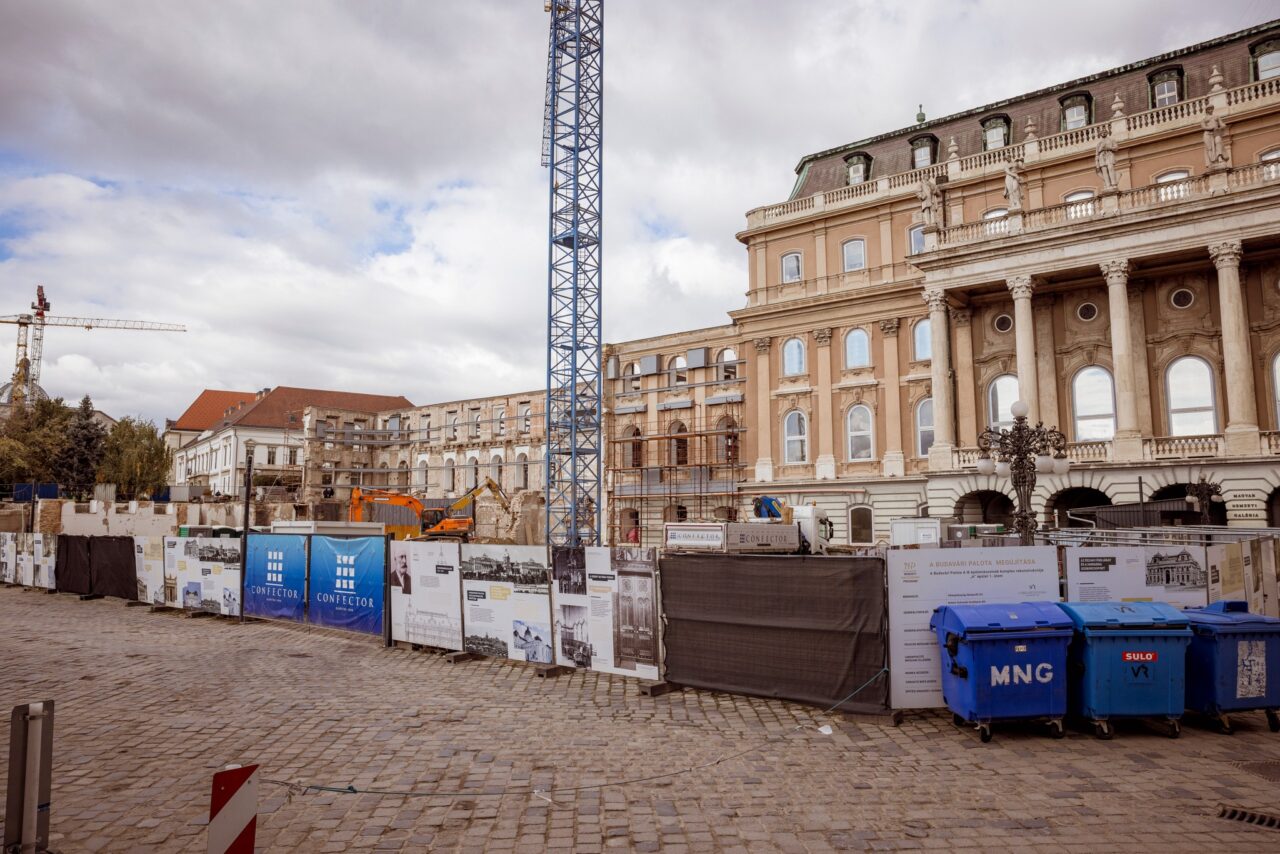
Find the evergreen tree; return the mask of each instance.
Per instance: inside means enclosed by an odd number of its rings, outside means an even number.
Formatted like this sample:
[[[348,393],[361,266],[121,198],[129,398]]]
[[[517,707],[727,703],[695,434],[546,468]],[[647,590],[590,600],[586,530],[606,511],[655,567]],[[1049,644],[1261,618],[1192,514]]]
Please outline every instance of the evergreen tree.
[[[163,438],[153,422],[126,417],[115,424],[105,441],[104,452],[97,479],[100,483],[115,483],[121,496],[134,499],[150,497],[167,483],[172,463],[172,451],[165,446]]]
[[[5,450],[0,455],[0,480],[7,483],[24,482],[51,482],[57,479],[56,462],[66,442],[66,431],[72,412],[60,398],[53,400],[38,399],[32,406],[12,407],[0,431],[0,439],[4,439]]]
[[[56,475],[58,482],[75,497],[82,500],[90,494],[104,455],[107,430],[94,419],[94,408],[90,398],[87,394],[73,413],[66,426],[65,441],[56,463]]]

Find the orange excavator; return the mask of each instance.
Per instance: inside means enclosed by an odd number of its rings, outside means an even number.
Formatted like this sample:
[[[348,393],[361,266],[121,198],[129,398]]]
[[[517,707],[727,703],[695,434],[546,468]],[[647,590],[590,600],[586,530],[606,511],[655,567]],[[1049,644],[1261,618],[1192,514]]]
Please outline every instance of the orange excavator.
[[[479,495],[486,491],[492,493],[506,512],[510,510],[509,501],[499,485],[489,477],[444,508],[427,508],[417,499],[408,495],[384,490],[352,488],[348,520],[355,522],[379,520],[396,539],[428,539],[455,538],[467,541],[474,531],[474,519],[469,515],[460,515],[469,509]]]

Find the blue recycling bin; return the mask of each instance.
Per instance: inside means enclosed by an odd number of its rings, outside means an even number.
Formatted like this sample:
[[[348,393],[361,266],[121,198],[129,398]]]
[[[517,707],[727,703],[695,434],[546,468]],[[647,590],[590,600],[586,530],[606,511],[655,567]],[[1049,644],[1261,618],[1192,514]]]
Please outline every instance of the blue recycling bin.
[[[1186,708],[1216,718],[1223,732],[1232,732],[1228,711],[1265,710],[1272,733],[1280,729],[1280,619],[1249,613],[1247,601],[1219,601],[1205,608],[1185,611],[1193,633],[1187,653],[1187,675]]]
[[[1069,713],[1091,721],[1099,738],[1113,737],[1112,718],[1159,718],[1167,721],[1170,738],[1180,735],[1180,719],[1184,709],[1186,653],[1192,635],[1184,612],[1169,605],[1155,602],[1068,602],[1059,606],[1071,618],[1075,631],[1069,650]]]
[[[1053,737],[1063,737],[1062,719],[1067,709],[1067,652],[1072,633],[1072,622],[1053,602],[1036,602],[1015,604],[943,605],[934,611],[930,624],[937,636],[940,652],[943,695],[957,725],[976,724],[982,742],[990,741],[992,721],[1048,719]]]

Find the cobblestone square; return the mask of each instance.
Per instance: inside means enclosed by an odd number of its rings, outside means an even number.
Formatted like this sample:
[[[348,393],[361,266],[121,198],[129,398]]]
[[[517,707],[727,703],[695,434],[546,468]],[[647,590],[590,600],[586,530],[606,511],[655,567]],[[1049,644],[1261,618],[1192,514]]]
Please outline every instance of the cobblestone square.
[[[264,782],[261,789],[258,841],[262,851],[831,851],[835,850],[1276,851],[1280,833],[1217,817],[1221,803],[1280,815],[1280,790],[1258,772],[1280,768],[1280,736],[1269,732],[1261,712],[1238,715],[1236,735],[1224,736],[1188,723],[1177,741],[1140,724],[1124,724],[1110,743],[1074,730],[1057,742],[1035,729],[1000,727],[986,746],[938,713],[908,716],[897,728],[887,719],[849,718],[786,702],[690,690],[653,698],[641,696],[634,681],[584,672],[543,680],[529,667],[489,660],[452,664],[433,654],[381,648],[379,641],[262,622],[245,624],[130,608],[115,600],[79,601],[74,597],[0,588],[0,675],[7,746],[8,706],[50,698],[57,702],[52,826],[56,851],[204,851],[211,773],[230,763],[260,763],[263,778],[310,784],[447,794],[415,796],[302,791]],[[649,781],[593,788],[604,782],[648,777]]]

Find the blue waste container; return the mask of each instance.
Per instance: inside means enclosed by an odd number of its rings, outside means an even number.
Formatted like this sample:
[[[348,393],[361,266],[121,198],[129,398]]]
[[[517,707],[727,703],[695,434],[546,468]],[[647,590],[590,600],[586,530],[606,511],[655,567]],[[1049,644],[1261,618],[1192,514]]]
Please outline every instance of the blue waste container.
[[[1073,633],[1070,619],[1052,602],[941,606],[934,611],[930,622],[939,642],[943,693],[957,725],[976,724],[982,742],[990,741],[992,721],[1048,719],[1052,736],[1063,737],[1062,719],[1067,709],[1067,648]]]
[[[1193,634],[1187,653],[1187,676],[1186,707],[1195,712],[1215,717],[1224,732],[1232,732],[1227,712],[1235,711],[1264,710],[1272,732],[1280,731],[1280,636],[1280,619],[1249,613],[1247,601],[1220,601],[1205,608],[1185,611]]]
[[[1155,602],[1067,602],[1060,606],[1072,620],[1076,631],[1069,649],[1069,713],[1090,720],[1099,738],[1112,738],[1112,718],[1159,718],[1167,722],[1170,738],[1180,735],[1180,719],[1184,709],[1186,653],[1191,634],[1185,613],[1169,605]]]

